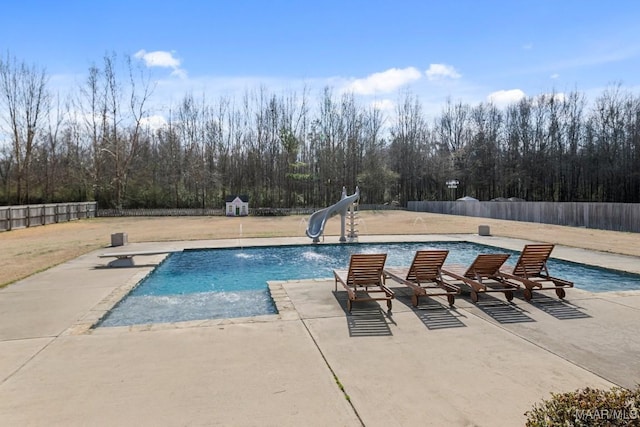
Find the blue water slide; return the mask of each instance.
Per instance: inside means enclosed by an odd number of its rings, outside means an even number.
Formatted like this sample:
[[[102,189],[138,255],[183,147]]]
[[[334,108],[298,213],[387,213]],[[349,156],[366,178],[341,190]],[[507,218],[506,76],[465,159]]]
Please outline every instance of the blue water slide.
[[[345,191],[343,188],[343,194],[341,200],[334,204],[326,208],[314,212],[309,219],[306,234],[310,238],[312,238],[314,242],[319,242],[319,237],[323,234],[326,223],[328,219],[338,214],[345,217],[350,205],[359,199],[359,190],[356,186],[356,191],[354,194],[347,196]]]

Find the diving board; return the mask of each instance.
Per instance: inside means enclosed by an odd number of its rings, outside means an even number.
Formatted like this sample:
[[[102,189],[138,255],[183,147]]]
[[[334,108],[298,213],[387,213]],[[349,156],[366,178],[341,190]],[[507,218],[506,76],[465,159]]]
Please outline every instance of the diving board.
[[[176,252],[175,250],[163,250],[161,251],[143,251],[121,252],[104,253],[99,255],[99,258],[116,258],[108,263],[108,267],[130,267],[135,265],[134,260],[134,256],[149,256],[165,254]]]

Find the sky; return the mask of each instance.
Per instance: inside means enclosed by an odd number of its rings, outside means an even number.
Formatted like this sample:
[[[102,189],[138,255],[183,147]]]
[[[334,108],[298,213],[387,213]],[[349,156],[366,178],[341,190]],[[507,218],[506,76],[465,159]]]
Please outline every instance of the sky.
[[[105,55],[130,56],[134,62],[147,70],[157,84],[153,99],[160,110],[179,102],[186,93],[205,94],[207,98],[238,96],[262,86],[274,94],[308,91],[310,95],[319,97],[327,86],[335,93],[353,93],[360,102],[391,111],[407,93],[417,96],[427,114],[436,116],[448,101],[475,104],[489,101],[501,107],[524,97],[578,91],[593,99],[616,84],[635,93],[640,92],[640,2],[629,0],[401,0],[324,0],[320,1],[248,0],[183,0],[179,1],[95,0],[7,0],[1,5],[0,53],[45,69],[55,90],[65,92],[81,86],[93,64],[100,66]]]

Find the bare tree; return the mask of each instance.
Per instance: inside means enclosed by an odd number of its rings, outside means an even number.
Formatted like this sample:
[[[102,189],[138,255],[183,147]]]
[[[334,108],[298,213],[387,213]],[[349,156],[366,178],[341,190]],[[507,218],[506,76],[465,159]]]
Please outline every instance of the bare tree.
[[[147,76],[141,73],[137,75],[129,57],[125,61],[125,69],[128,79],[123,84],[118,73],[118,63],[115,53],[103,57],[103,68],[92,66],[89,70],[89,75],[82,93],[83,97],[80,101],[84,113],[87,136],[91,141],[94,178],[94,196],[97,201],[121,207],[126,199],[126,190],[132,163],[139,152],[144,131],[142,120],[149,114],[145,107],[152,92],[152,86]]]
[[[399,174],[391,170],[385,158],[387,153],[386,146],[386,141],[383,136],[383,128],[384,118],[380,109],[373,107],[364,115],[364,143],[363,162],[361,171],[358,176],[358,184],[361,189],[361,197],[364,203],[376,203],[380,204],[394,201],[396,194],[396,188]]]
[[[399,202],[404,204],[409,200],[423,200],[424,179],[427,172],[425,168],[426,155],[429,151],[429,130],[422,111],[422,105],[415,95],[407,93],[397,107],[396,119],[390,130],[391,137],[390,154],[392,169],[399,174],[398,187],[396,194],[399,198]]]
[[[32,157],[40,124],[48,109],[49,95],[47,89],[48,78],[44,70],[34,66],[30,66],[23,62],[19,62],[7,53],[6,60],[0,60],[0,101],[5,113],[2,118],[11,141],[12,160],[15,167],[15,201],[20,204],[29,202],[30,198],[31,171]]]
[[[52,111],[48,115],[48,121],[46,131],[42,136],[42,142],[40,145],[40,165],[39,170],[42,172],[40,176],[42,196],[43,201],[51,201],[55,199],[56,189],[60,184],[57,178],[60,168],[60,161],[61,129],[64,122],[64,111],[59,95],[55,97],[55,105]]]

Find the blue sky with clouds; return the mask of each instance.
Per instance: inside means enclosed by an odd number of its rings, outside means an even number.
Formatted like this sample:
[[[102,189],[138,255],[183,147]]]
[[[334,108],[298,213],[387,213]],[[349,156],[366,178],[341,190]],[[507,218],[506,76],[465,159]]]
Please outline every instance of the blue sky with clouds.
[[[438,112],[448,99],[473,104],[490,100],[500,105],[525,96],[577,90],[592,98],[618,82],[635,93],[640,89],[640,2],[625,0],[483,0],[412,1],[348,0],[298,1],[270,0],[189,0],[177,1],[95,0],[24,0],[4,2],[1,9],[0,49],[22,60],[45,68],[53,83],[61,88],[77,86],[86,77],[89,66],[101,63],[105,54],[129,55],[148,70],[159,83],[156,94],[166,105],[179,101],[186,92],[207,93],[208,98],[236,94],[262,86],[273,92],[299,91],[304,87],[318,94],[326,85],[338,92],[351,91],[366,103],[370,102],[391,109],[407,90],[418,96],[428,111]]]

